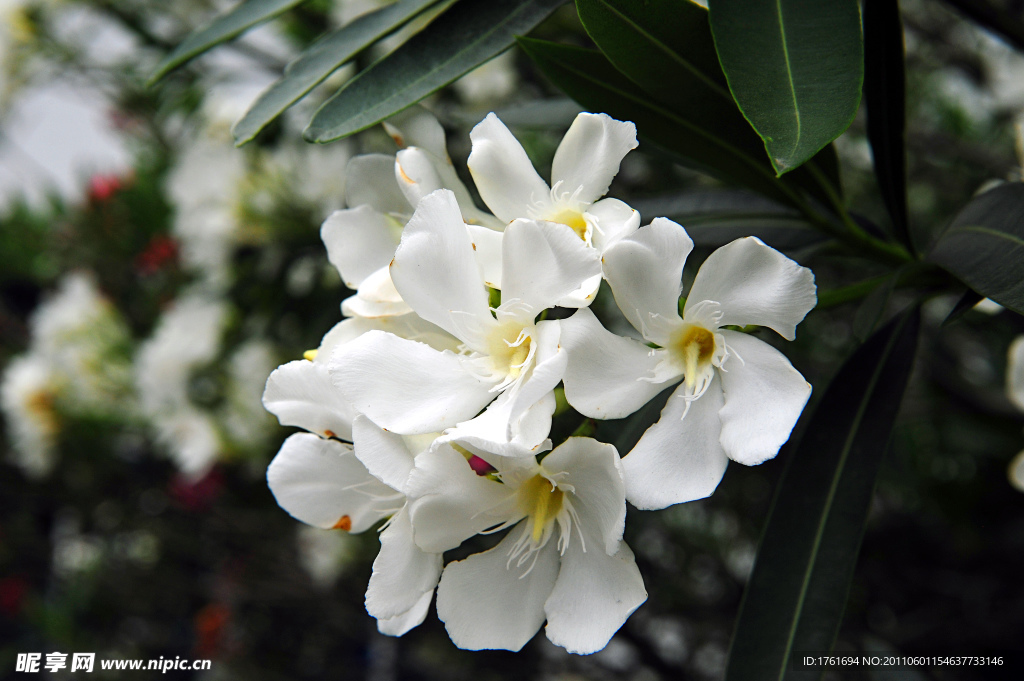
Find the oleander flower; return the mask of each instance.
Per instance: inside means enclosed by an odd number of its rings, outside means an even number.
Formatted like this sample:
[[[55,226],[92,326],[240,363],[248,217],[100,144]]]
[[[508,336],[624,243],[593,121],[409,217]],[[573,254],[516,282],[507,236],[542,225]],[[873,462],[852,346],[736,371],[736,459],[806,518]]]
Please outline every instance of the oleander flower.
[[[57,443],[60,429],[60,419],[54,407],[61,390],[61,382],[52,365],[46,358],[38,354],[30,353],[14,358],[5,368],[0,386],[0,402],[12,447],[8,456],[10,461],[22,469],[26,476],[37,479],[44,477],[51,472],[56,462]]]
[[[817,302],[813,274],[754,237],[741,238],[715,251],[700,267],[680,315],[681,273],[693,245],[682,226],[661,217],[609,248],[604,255],[604,270],[619,308],[647,343],[608,333],[587,308],[564,321],[562,342],[570,354],[564,380],[567,401],[583,414],[596,418],[620,418],[630,414],[668,386],[680,381],[660,417],[623,461],[629,501],[641,509],[653,509],[708,496],[719,483],[729,459],[751,466],[775,456],[790,434],[809,397],[812,388],[779,351],[759,339],[728,327],[752,325],[766,326],[792,341],[796,326]]]
[[[366,594],[366,610],[378,620],[378,628],[382,633],[399,636],[421,623],[426,616],[442,567],[441,554],[421,551],[414,541],[403,488],[413,465],[414,449],[423,449],[423,443],[385,432],[358,415],[352,424],[356,446],[306,433],[294,434],[287,439],[267,470],[268,484],[279,505],[295,518],[314,527],[359,533],[368,529],[381,520],[388,519],[380,531],[381,549],[374,563]]]
[[[328,366],[333,382],[348,401],[382,428],[404,434],[438,432],[472,418],[494,401],[488,416],[495,422],[487,429],[497,446],[508,445],[502,453],[528,455],[542,442],[523,442],[524,433],[547,433],[554,404],[549,395],[561,379],[566,358],[559,345],[559,321],[537,321],[537,316],[601,269],[597,255],[563,225],[518,219],[506,228],[502,242],[502,303],[491,312],[487,286],[474,254],[474,242],[466,229],[454,193],[440,189],[422,199],[405,230],[390,273],[402,297],[418,315],[461,340],[459,352],[443,351],[381,331],[371,331],[335,350]]]
[[[589,246],[601,253],[615,241],[639,228],[640,215],[618,199],[600,199],[608,190],[624,156],[637,145],[634,123],[618,121],[604,114],[582,113],[578,115],[558,146],[553,161],[551,187],[539,176],[522,146],[495,114],[491,113],[471,131],[472,150],[467,162],[475,184],[484,202],[497,217],[508,223],[520,217],[566,224]],[[601,276],[595,275],[558,303],[566,307],[581,307],[590,304],[600,284]]]
[[[465,220],[477,246],[476,254],[491,286],[500,285],[500,245],[502,222],[475,208],[468,190],[459,178],[447,154],[444,132],[437,120],[426,110],[418,107],[383,124],[401,149],[396,155],[370,154],[353,157],[346,169],[346,201],[348,208],[333,212],[323,224],[321,234],[331,262],[338,270],[347,286],[357,292],[342,303],[342,311],[346,316],[378,317],[408,314],[411,309],[401,298],[390,277],[389,266],[401,237],[402,230],[412,215],[420,198],[439,188],[448,188],[457,196]]]
[[[1012,403],[1024,412],[1024,336],[1020,336],[1012,342],[1008,352],[1007,381],[1007,394]],[[1024,492],[1024,450],[1011,461],[1008,470],[1008,477],[1012,485],[1017,489]]]
[[[621,459],[613,446],[574,436],[538,462],[532,457],[507,458],[486,453],[483,457],[496,471],[481,477],[451,445],[439,442],[417,459],[407,487],[415,540],[423,550],[440,552],[454,548],[477,533],[510,530],[495,548],[446,565],[438,586],[437,611],[455,645],[465,649],[521,649],[547,620],[546,633],[549,640],[573,653],[588,654],[602,649],[625,621],[648,597],[631,551],[622,539],[626,510]]]

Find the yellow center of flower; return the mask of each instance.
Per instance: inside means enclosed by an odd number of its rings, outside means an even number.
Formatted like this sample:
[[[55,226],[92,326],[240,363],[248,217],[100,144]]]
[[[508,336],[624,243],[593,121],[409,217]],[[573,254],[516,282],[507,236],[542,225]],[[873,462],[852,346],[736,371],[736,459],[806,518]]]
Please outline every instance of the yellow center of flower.
[[[521,509],[527,516],[532,526],[531,537],[534,543],[539,542],[543,536],[546,528],[556,517],[562,508],[564,493],[546,478],[539,474],[524,483],[518,490],[518,501]]]
[[[512,322],[507,322],[497,327],[491,335],[488,351],[496,371],[505,374],[512,379],[517,379],[526,367],[531,348],[531,340],[530,331],[520,323]]]
[[[715,340],[712,332],[700,326],[692,325],[687,325],[674,334],[670,341],[670,350],[682,360],[686,385],[692,390],[696,384],[700,376],[714,357],[715,351]]]
[[[585,240],[586,236],[587,223],[580,211],[567,208],[564,208],[553,214],[547,220],[563,224],[569,226],[580,238]]]

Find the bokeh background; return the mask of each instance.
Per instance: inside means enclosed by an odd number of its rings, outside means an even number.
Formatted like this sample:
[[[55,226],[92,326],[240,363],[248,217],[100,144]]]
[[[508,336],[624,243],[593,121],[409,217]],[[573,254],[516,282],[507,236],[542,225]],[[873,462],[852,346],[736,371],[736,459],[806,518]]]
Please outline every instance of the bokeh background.
[[[375,531],[356,536],[306,528],[279,509],[265,484],[265,468],[289,432],[261,409],[260,396],[269,370],[310,350],[340,317],[339,302],[349,294],[322,249],[318,227],[329,212],[344,205],[345,164],[356,153],[395,153],[393,143],[379,128],[322,148],[303,143],[300,130],[319,94],[242,149],[233,148],[229,127],[288,61],[320,33],[384,3],[373,0],[313,0],[147,88],[144,83],[162,56],[192,30],[233,3],[208,0],[1,0],[0,5],[0,346],[3,457],[0,463],[0,678],[13,677],[17,652],[96,652],[98,658],[209,658],[213,669],[176,676],[209,679],[717,679],[723,674],[729,639],[776,481],[787,464],[787,449],[760,467],[731,466],[714,497],[655,513],[630,511],[626,532],[651,596],[601,654],[573,657],[538,636],[520,653],[458,651],[434,616],[399,640],[379,635],[363,608],[363,594],[378,543]],[[1005,396],[1006,348],[1024,329],[1021,317],[984,304],[939,329],[957,299],[939,297],[925,307],[925,340],[876,492],[837,650],[915,655],[992,653],[1024,648],[1024,493],[1010,484],[1006,467],[1024,444],[1024,418]],[[910,211],[923,238],[940,229],[977,190],[998,181],[1021,182],[1024,60],[1020,51],[944,4],[905,0]],[[579,108],[547,83],[513,50],[425,102],[447,129],[450,155],[464,172],[469,129],[492,109],[515,130],[539,168],[549,168],[555,147]],[[692,262],[736,235],[701,220],[701,207],[730,197],[727,189],[641,145],[624,163],[612,191],[649,218],[666,213],[691,229],[700,248]],[[855,304],[812,311],[786,353],[820,393],[858,341]],[[870,219],[883,215],[862,117],[837,142],[848,203]],[[862,264],[825,259],[817,243],[781,236],[774,245],[815,270],[820,288],[871,275]],[[841,679],[994,679],[995,671],[860,670],[844,671]],[[586,37],[570,4],[537,29],[542,37],[586,45]],[[596,436],[624,446],[640,435],[601,423]],[[1024,5],[1009,1],[1000,6],[1024,24]],[[324,91],[351,75],[343,70]]]

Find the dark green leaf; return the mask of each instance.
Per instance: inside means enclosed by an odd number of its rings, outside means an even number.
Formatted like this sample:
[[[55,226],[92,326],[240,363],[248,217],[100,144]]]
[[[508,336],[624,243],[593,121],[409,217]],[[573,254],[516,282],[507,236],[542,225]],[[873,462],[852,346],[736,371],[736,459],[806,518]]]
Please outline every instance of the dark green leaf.
[[[1007,183],[977,196],[961,211],[937,241],[928,258],[960,279],[976,292],[1024,315],[1024,183]]]
[[[864,82],[864,96],[866,105],[868,138],[873,152],[875,174],[893,225],[894,233],[903,244],[912,248],[907,222],[905,136],[905,88],[903,31],[899,11],[898,0],[865,0],[864,11],[865,71]]]
[[[912,368],[921,318],[916,305],[874,335],[848,359],[831,383],[814,414],[779,484],[736,625],[725,680],[819,678],[820,671],[799,673],[789,665],[793,651],[830,651],[840,624],[878,472]]]
[[[646,93],[651,100],[682,114],[696,126],[729,143],[754,162],[770,169],[770,165],[763,155],[763,144],[736,106],[718,62],[705,8],[684,0],[648,0],[641,4],[630,0],[576,0],[577,8],[584,27],[611,63]],[[840,194],[837,159],[832,147],[822,151],[814,161],[822,171],[836,194]],[[787,179],[792,185],[801,187],[827,205],[830,201],[818,180],[805,170]],[[706,163],[714,162],[713,158],[700,160]]]
[[[731,141],[702,128],[687,117],[688,112],[658,103],[631,81],[614,68],[604,55],[597,51],[532,39],[520,38],[519,44],[546,76],[559,88],[589,110],[604,112],[617,119],[634,121],[641,137],[678,156],[680,161],[697,167],[715,176],[733,180],[778,201],[791,203],[795,191],[776,178],[770,169],[760,161],[736,148]]]
[[[744,115],[764,141],[771,162],[780,175],[801,165],[843,132],[851,124],[859,105],[863,75],[863,51],[858,0],[778,0],[774,2],[747,2],[743,0],[709,0],[709,15],[718,56],[733,95]]]
[[[410,106],[510,47],[516,36],[529,32],[566,0],[462,0],[399,48],[358,75],[319,109],[304,134],[308,140],[322,143],[341,138],[367,128]]]
[[[941,326],[946,326],[955,323],[985,298],[972,290],[968,289],[943,321]]]
[[[268,20],[301,3],[306,0],[245,0],[227,13],[216,18],[210,23],[192,33],[161,62],[149,80],[149,84],[153,84],[171,71],[188,61],[213,47],[236,37],[251,27]]]
[[[852,329],[855,338],[862,342],[871,336],[884,316],[900,277],[900,271],[896,271],[865,297],[858,308],[853,320]]]
[[[241,120],[237,122],[232,131],[238,145],[251,140],[267,125],[335,71],[375,42],[396,30],[441,0],[400,0],[378,10],[360,16],[347,25],[324,36],[287,66],[282,77],[261,94]]]

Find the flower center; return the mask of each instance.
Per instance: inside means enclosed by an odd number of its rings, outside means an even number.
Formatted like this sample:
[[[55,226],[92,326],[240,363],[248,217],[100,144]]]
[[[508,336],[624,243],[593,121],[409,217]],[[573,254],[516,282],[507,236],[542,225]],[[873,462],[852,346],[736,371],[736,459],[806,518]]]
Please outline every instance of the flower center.
[[[581,239],[586,240],[587,223],[581,212],[571,208],[562,208],[548,217],[549,221],[566,225],[570,227]]]
[[[522,484],[518,491],[518,501],[520,508],[527,516],[531,526],[530,535],[534,544],[540,543],[548,528],[556,518],[562,509],[564,493],[548,479],[538,474]]]
[[[715,343],[714,334],[705,328],[695,325],[685,325],[671,337],[669,348],[675,355],[681,359],[684,367],[684,377],[687,387],[692,391],[703,374],[710,365],[715,354]]]
[[[488,346],[488,350],[495,372],[512,380],[518,379],[527,366],[531,356],[531,335],[532,327],[527,327],[520,323],[512,321],[500,325],[492,332]]]

